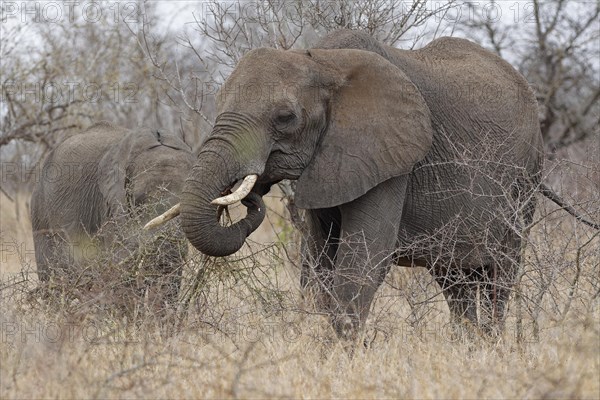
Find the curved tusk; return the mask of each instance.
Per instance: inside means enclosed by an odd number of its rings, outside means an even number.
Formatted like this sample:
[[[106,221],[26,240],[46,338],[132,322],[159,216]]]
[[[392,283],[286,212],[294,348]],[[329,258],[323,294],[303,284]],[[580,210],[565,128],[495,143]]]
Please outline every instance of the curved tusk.
[[[161,225],[162,225],[180,214],[180,202],[164,213],[148,222],[144,227],[145,230],[149,230]]]
[[[259,175],[253,174],[245,177],[242,183],[238,189],[234,192],[226,196],[220,197],[212,201],[211,204],[214,204],[223,206],[230,205],[242,200],[244,198],[249,194],[257,180],[258,176]]]

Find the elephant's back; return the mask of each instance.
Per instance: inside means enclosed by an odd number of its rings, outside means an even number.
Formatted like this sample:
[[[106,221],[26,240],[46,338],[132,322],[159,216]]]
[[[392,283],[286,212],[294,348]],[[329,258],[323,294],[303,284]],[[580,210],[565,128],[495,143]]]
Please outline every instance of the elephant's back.
[[[98,162],[109,149],[119,143],[122,138],[127,135],[130,131],[113,125],[106,122],[101,122],[92,126],[83,132],[77,133],[68,137],[57,145],[51,152],[46,160],[46,163],[50,162],[63,164],[67,162],[80,163],[89,163]]]
[[[115,126],[106,122],[100,122],[81,132],[68,137],[51,150],[42,165],[42,176],[53,183],[84,186],[85,184],[94,182],[95,175],[99,173],[98,166],[101,160],[108,152],[115,151],[125,136],[131,134],[129,130]]]
[[[31,211],[32,223],[46,229],[60,229],[72,233],[82,231],[92,231],[99,224],[98,217],[98,202],[102,197],[98,185],[99,163],[102,158],[120,139],[127,131],[122,129],[114,129],[112,125],[105,123],[99,123],[85,131],[68,137],[51,150],[41,164],[32,195],[32,207]]]
[[[486,149],[494,153],[504,154],[507,162],[514,163],[531,171],[539,167],[537,158],[542,149],[542,141],[539,126],[537,103],[533,92],[526,80],[510,64],[491,52],[468,40],[455,38],[439,38],[418,51],[395,51],[393,61],[402,68],[420,90],[432,113],[433,122],[450,140],[472,146],[468,151],[484,152]]]

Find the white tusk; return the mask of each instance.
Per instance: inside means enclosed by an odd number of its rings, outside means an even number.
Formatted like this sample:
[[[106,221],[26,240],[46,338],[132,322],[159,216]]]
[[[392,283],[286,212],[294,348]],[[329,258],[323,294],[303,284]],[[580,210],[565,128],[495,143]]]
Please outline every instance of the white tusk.
[[[145,230],[149,230],[161,225],[165,223],[174,218],[180,214],[180,202],[174,206],[161,215],[153,219],[147,223],[144,227]]]
[[[224,206],[233,204],[241,200],[249,194],[253,187],[258,177],[256,174],[252,174],[245,177],[242,183],[236,191],[226,196],[220,197],[212,201],[211,204],[219,205]]]

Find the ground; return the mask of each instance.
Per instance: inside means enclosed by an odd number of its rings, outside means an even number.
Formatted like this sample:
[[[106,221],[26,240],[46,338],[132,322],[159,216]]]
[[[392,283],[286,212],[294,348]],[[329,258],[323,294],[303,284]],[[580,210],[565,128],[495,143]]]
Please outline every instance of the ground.
[[[505,334],[496,341],[477,336],[456,338],[449,327],[447,306],[426,270],[395,267],[378,294],[367,328],[367,348],[360,347],[351,354],[335,338],[325,317],[313,311],[310,299],[301,295],[298,280],[296,233],[292,230],[279,197],[268,199],[269,217],[242,254],[222,260],[206,260],[194,253],[187,268],[178,322],[169,325],[148,317],[133,316],[128,319],[99,306],[98,297],[79,303],[65,300],[63,304],[48,304],[34,295],[37,282],[25,194],[12,200],[1,198],[0,375],[0,398],[393,398],[600,398],[599,236],[556,211],[533,230],[519,296],[512,296]]]

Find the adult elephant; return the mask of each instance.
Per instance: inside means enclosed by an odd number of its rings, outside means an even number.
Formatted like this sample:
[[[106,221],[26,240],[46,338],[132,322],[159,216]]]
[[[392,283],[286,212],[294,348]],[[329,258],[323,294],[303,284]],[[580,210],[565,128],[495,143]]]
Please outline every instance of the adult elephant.
[[[219,257],[236,252],[265,216],[261,198],[273,184],[283,179],[297,180],[295,200],[298,207],[306,209],[309,234],[304,243],[303,285],[316,283],[339,336],[353,339],[368,315],[370,305],[391,264],[426,267],[434,274],[456,318],[466,318],[489,329],[502,324],[507,299],[519,264],[522,227],[531,222],[535,207],[534,191],[539,187],[543,153],[535,96],[525,80],[504,60],[465,39],[439,38],[420,50],[406,51],[382,45],[364,33],[344,30],[331,33],[312,49],[298,52],[261,48],[246,53],[221,89],[217,101],[217,117],[212,133],[202,145],[198,160],[182,191],[181,224],[189,240],[200,252]],[[217,221],[217,208],[241,200],[248,210],[247,218],[225,228]],[[227,193],[242,178],[245,182],[232,195]],[[478,297],[481,301],[479,317],[477,311]]]
[[[38,276],[41,282],[49,282],[53,277],[65,284],[72,285],[82,280],[82,276],[93,262],[99,263],[103,269],[120,265],[125,274],[123,285],[137,281],[136,292],[150,290],[153,295],[153,308],[162,307],[165,302],[173,303],[176,299],[180,283],[182,263],[187,249],[185,237],[180,229],[175,229],[175,236],[163,234],[149,236],[138,224],[179,201],[179,195],[186,175],[195,161],[191,148],[179,137],[165,132],[143,128],[128,130],[102,121],[82,133],[70,136],[50,152],[41,165],[31,200],[31,216]]]

